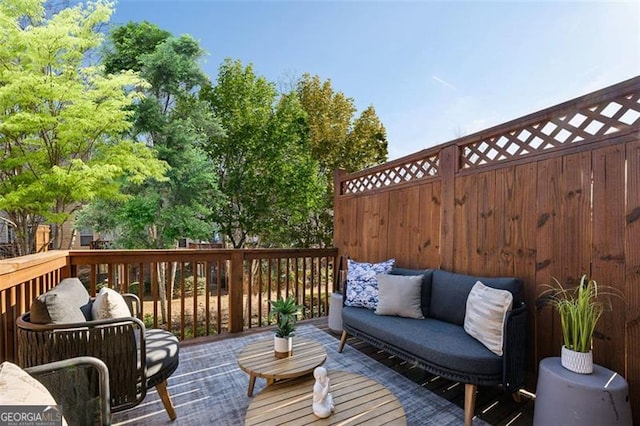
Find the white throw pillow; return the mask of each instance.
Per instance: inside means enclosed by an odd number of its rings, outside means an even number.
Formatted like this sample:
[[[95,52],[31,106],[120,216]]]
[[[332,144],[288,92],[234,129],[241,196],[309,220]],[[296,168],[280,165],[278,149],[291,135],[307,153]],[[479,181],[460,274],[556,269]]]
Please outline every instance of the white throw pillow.
[[[132,316],[128,306],[123,297],[116,291],[106,287],[102,287],[92,305],[92,319],[94,320],[118,318],[128,317]]]
[[[0,405],[57,405],[56,402],[44,385],[43,385],[15,364],[5,361],[0,366]]]
[[[0,406],[23,405],[50,406],[54,406],[58,405],[53,397],[46,387],[15,364],[6,361],[0,364]],[[67,426],[67,423],[63,416],[62,421],[62,425]]]
[[[424,319],[421,307],[421,291],[423,276],[408,276],[378,274],[377,276],[379,299],[375,313],[379,315],[394,315],[411,318],[420,319]]]
[[[490,350],[500,356],[503,356],[503,345],[504,323],[507,313],[511,310],[513,302],[513,295],[507,290],[496,289],[485,285],[478,280],[471,290],[467,299],[464,329],[467,333],[481,342]]]

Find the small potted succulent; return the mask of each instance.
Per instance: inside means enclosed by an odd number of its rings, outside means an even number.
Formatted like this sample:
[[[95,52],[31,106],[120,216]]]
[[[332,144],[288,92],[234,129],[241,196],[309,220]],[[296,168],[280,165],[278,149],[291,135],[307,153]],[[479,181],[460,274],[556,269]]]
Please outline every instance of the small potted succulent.
[[[271,310],[269,314],[270,319],[276,318],[276,324],[274,340],[274,349],[276,358],[284,358],[292,355],[292,351],[294,331],[296,327],[297,317],[303,306],[296,304],[296,299],[292,296],[288,296],[285,300],[281,297],[274,301],[270,301],[271,306]]]
[[[563,337],[563,346],[561,352],[561,365],[571,371],[582,374],[591,374],[593,370],[592,343],[592,336],[598,321],[605,310],[611,310],[611,301],[610,296],[614,294],[609,290],[616,290],[609,287],[599,287],[597,282],[583,275],[575,288],[565,288],[554,278],[555,285],[541,295],[544,301],[555,307],[560,317]]]

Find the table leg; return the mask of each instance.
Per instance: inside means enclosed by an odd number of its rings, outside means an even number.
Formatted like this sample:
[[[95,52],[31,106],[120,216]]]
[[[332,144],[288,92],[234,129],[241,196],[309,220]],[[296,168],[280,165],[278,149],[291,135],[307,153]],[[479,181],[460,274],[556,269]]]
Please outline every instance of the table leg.
[[[253,374],[250,374],[250,377],[248,391],[247,395],[250,397],[252,396],[255,384],[256,378],[257,377]]]

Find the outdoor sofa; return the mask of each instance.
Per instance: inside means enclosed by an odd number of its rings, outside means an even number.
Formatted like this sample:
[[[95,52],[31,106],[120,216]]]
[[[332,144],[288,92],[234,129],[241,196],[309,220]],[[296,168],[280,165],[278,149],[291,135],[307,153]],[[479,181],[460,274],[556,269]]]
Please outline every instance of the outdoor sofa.
[[[521,294],[522,282],[514,278],[489,278],[453,273],[442,270],[417,270],[394,268],[387,274],[376,275],[380,286],[380,303],[387,312],[379,312],[380,304],[377,308],[353,306],[354,293],[348,286],[360,284],[349,278],[343,289],[344,306],[342,311],[343,331],[339,347],[341,353],[348,335],[357,337],[400,358],[410,362],[433,374],[465,384],[465,425],[471,425],[474,412],[477,385],[502,385],[505,392],[515,393],[525,382],[525,346],[526,342],[525,309]],[[408,294],[411,279],[419,288]],[[484,343],[468,333],[478,336]]]

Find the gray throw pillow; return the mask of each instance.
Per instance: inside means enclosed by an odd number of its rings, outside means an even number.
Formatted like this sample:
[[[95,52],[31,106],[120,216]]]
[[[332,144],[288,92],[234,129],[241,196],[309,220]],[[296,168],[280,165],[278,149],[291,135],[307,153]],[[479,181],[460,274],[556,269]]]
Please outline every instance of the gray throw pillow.
[[[408,276],[377,274],[379,297],[378,304],[375,313],[379,315],[393,315],[410,318],[420,319],[424,319],[421,307],[421,292],[423,276]]]
[[[33,300],[30,309],[30,320],[32,323],[43,324],[53,323],[58,324],[84,322],[91,318],[91,304],[89,295],[85,287],[78,278],[67,278],[62,281],[52,289]]]

